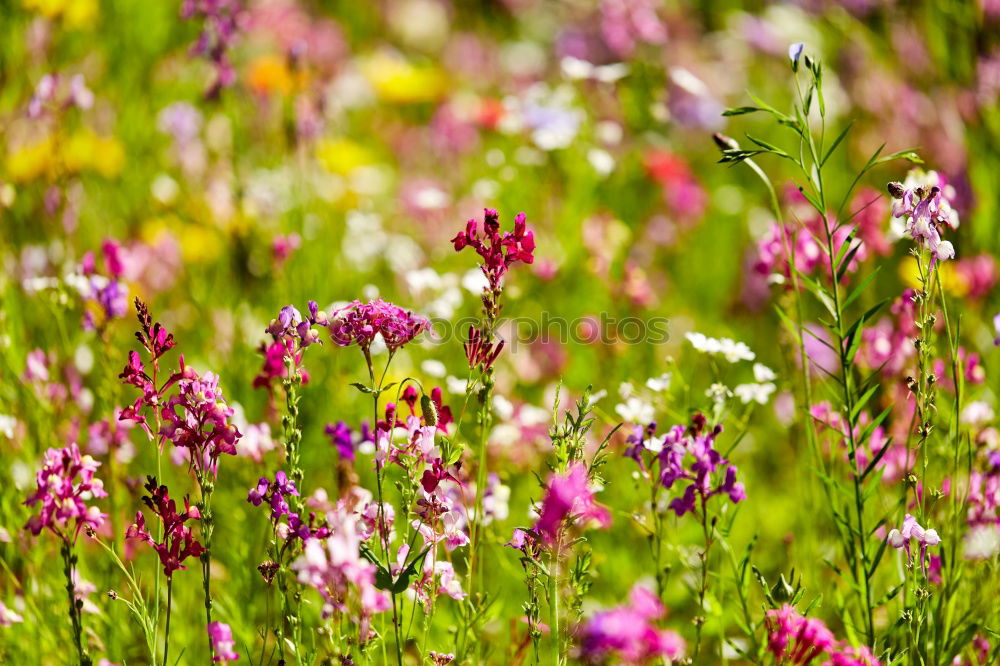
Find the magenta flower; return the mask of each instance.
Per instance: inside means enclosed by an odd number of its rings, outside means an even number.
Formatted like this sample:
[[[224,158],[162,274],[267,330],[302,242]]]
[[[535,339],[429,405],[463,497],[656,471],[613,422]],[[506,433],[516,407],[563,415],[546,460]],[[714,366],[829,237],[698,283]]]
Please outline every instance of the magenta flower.
[[[674,660],[682,658],[685,651],[685,642],[676,632],[658,629],[654,623],[665,615],[665,609],[655,594],[638,584],[632,588],[628,604],[593,614],[583,625],[580,631],[579,645],[580,657],[584,663],[602,664],[611,659],[625,663],[644,663],[663,658]]]
[[[468,220],[466,229],[458,233],[452,241],[457,252],[467,247],[473,247],[483,260],[481,270],[487,278],[491,291],[497,291],[500,287],[502,279],[513,263],[520,262],[533,264],[535,244],[533,231],[527,228],[525,213],[517,213],[513,232],[500,232],[498,213],[495,209],[484,209],[484,230],[481,235],[477,228],[477,222],[473,219]]]
[[[381,299],[376,299],[366,303],[356,300],[334,312],[330,318],[329,327],[331,337],[338,346],[346,346],[357,344],[368,356],[370,347],[376,335],[380,335],[390,354],[394,353],[430,327],[429,320]]]
[[[227,663],[231,661],[237,661],[239,656],[234,650],[235,645],[229,625],[221,622],[212,622],[207,625],[207,631],[212,643],[214,656],[212,661],[216,663]]]
[[[825,652],[830,656],[830,661],[824,662],[825,666],[881,666],[867,647],[853,647],[837,640],[835,636],[820,619],[801,616],[792,605],[786,604],[779,609],[768,610],[766,617],[766,621],[769,632],[768,645],[778,664],[799,665],[805,666]]]
[[[208,471],[216,474],[218,457],[223,454],[236,455],[236,443],[242,435],[234,424],[229,422],[234,413],[233,409],[227,406],[218,383],[218,377],[210,372],[200,377],[192,368],[185,366],[183,356],[180,358],[181,370],[177,377],[178,392],[170,397],[161,409],[161,416],[164,422],[161,433],[177,447],[186,448],[190,454],[191,464],[202,474]]]
[[[552,475],[549,480],[546,495],[543,500],[538,520],[535,527],[536,532],[549,543],[556,540],[565,521],[575,522],[594,520],[602,529],[611,525],[611,515],[607,509],[596,504],[593,493],[589,486],[589,480],[586,466],[579,463],[572,466],[565,475]]]
[[[87,525],[94,529],[100,528],[107,516],[94,506],[87,506],[84,500],[90,497],[107,497],[102,481],[93,475],[101,464],[88,455],[82,457],[76,442],[60,449],[49,449],[44,456],[43,466],[36,474],[36,491],[23,503],[29,507],[41,503],[40,513],[30,519],[24,527],[37,536],[46,527],[66,542],[75,541],[81,527]]]
[[[171,578],[174,572],[180,569],[186,569],[182,563],[189,557],[198,557],[204,552],[204,548],[193,536],[191,529],[184,524],[189,519],[200,520],[201,516],[197,508],[190,505],[188,498],[184,499],[184,511],[179,513],[175,501],[170,498],[166,485],[158,485],[155,477],[149,476],[144,486],[149,494],[142,497],[143,502],[162,522],[162,539],[158,543],[147,530],[144,514],[137,510],[135,522],[127,528],[126,539],[137,539],[148,543],[157,553],[167,578]]]

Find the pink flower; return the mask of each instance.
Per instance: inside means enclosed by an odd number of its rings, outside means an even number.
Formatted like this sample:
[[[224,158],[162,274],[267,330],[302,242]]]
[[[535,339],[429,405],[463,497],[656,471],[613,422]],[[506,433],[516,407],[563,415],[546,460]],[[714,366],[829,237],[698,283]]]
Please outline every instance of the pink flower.
[[[596,504],[593,493],[589,487],[589,480],[586,466],[581,463],[572,465],[565,475],[551,475],[535,529],[547,542],[555,541],[565,521],[575,522],[593,520],[603,529],[611,525],[611,515],[607,509]]]
[[[675,660],[684,656],[685,642],[676,632],[658,629],[653,621],[662,618],[666,612],[657,596],[644,587],[637,585],[631,589],[629,603],[605,611],[597,612],[586,621],[580,630],[579,647],[581,659],[586,663],[603,664],[610,659],[627,663],[644,663],[651,660],[664,658]]]
[[[214,656],[212,661],[216,663],[227,663],[231,661],[237,661],[239,656],[234,650],[235,645],[229,625],[221,622],[212,622],[207,625],[207,631],[212,643]]]
[[[161,433],[177,447],[188,449],[190,460],[200,474],[208,472],[216,473],[218,457],[223,454],[236,456],[236,443],[242,435],[236,426],[230,422],[235,411],[226,404],[216,374],[209,372],[200,377],[192,368],[185,366],[183,355],[180,359],[181,369],[177,376],[177,393],[171,395],[161,409],[163,424]]]
[[[920,547],[920,564],[924,571],[925,577],[928,573],[927,568],[927,548],[939,545],[942,541],[935,529],[924,529],[910,513],[906,515],[901,529],[892,529],[887,536],[888,544],[897,549],[904,548],[907,554],[908,561],[912,564],[912,558],[910,550],[910,541],[915,540]]]
[[[381,299],[376,299],[366,303],[357,300],[333,312],[328,325],[332,339],[337,345],[344,346],[356,344],[367,354],[376,335],[380,335],[390,354],[408,343],[430,327],[429,320]]]
[[[80,528],[85,524],[97,530],[108,517],[93,506],[87,506],[84,497],[107,497],[102,481],[93,475],[100,464],[90,456],[82,456],[76,442],[62,449],[50,449],[46,452],[42,469],[36,475],[37,490],[23,503],[29,507],[41,503],[41,512],[29,520],[25,527],[37,536],[46,527],[65,541],[75,541]],[[65,530],[71,526],[71,533]]]

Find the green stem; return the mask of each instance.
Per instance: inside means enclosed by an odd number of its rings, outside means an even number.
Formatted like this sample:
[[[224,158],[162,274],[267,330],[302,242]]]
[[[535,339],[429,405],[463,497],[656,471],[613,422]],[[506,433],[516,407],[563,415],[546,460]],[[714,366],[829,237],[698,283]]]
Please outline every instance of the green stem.
[[[170,626],[172,602],[172,576],[167,578],[167,595],[166,618],[166,624],[164,638],[164,653],[163,662],[164,666],[169,666],[169,662],[168,658],[169,652],[169,642]]]

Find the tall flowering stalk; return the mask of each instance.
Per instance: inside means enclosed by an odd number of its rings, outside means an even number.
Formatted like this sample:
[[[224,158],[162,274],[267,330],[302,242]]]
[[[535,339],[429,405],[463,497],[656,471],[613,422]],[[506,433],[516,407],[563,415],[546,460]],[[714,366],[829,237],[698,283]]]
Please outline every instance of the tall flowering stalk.
[[[470,326],[468,339],[464,344],[470,371],[478,373],[478,382],[469,382],[469,393],[477,385],[479,440],[475,513],[471,528],[471,544],[468,577],[468,590],[472,594],[477,568],[477,555],[480,549],[482,504],[487,478],[487,461],[486,444],[492,420],[492,395],[494,387],[494,364],[504,345],[504,341],[494,342],[496,324],[502,308],[503,280],[512,265],[519,262],[530,264],[534,261],[534,233],[527,226],[525,213],[518,213],[515,218],[513,231],[501,233],[498,211],[485,208],[482,233],[475,218],[468,220],[465,230],[459,232],[452,240],[455,250],[460,251],[467,247],[472,247],[481,258],[480,268],[487,281],[482,293],[482,317],[478,326]]]
[[[167,581],[167,595],[166,624],[164,637],[163,664],[168,664],[173,575],[177,570],[184,569],[183,562],[189,557],[199,557],[206,551],[195,538],[190,528],[184,524],[189,520],[198,520],[202,517],[197,507],[191,506],[186,496],[184,500],[184,511],[178,513],[175,500],[170,499],[166,485],[158,485],[156,478],[149,476],[144,487],[149,494],[142,497],[142,501],[159,519],[160,533],[162,537],[158,540],[153,538],[147,529],[144,514],[140,511],[136,512],[135,522],[127,529],[126,538],[143,541],[150,545],[158,555]]]
[[[43,530],[48,530],[60,539],[70,616],[76,649],[80,664],[89,666],[92,662],[83,643],[82,609],[84,602],[76,597],[77,559],[74,548],[81,529],[97,530],[108,517],[96,507],[86,503],[86,499],[107,496],[101,480],[94,476],[100,464],[90,456],[82,456],[76,442],[60,449],[49,449],[45,455],[42,468],[36,473],[36,491],[23,502],[30,507],[40,503],[40,510],[24,527],[37,537]]]
[[[355,384],[356,388],[373,397],[373,420],[379,431],[377,439],[387,441],[396,426],[395,406],[391,403],[387,407],[385,420],[380,422],[380,395],[396,384],[385,384],[389,366],[396,352],[430,327],[429,320],[381,299],[376,299],[366,303],[356,300],[333,312],[328,323],[331,338],[335,344],[345,347],[355,345],[362,350],[369,376],[370,386]],[[387,525],[383,486],[386,458],[376,454],[375,465],[377,492],[377,531],[382,552],[384,571],[391,571],[393,564],[389,548],[389,530]],[[396,585],[390,587],[397,662],[402,665],[402,635]],[[379,337],[387,352],[386,364],[377,378],[372,356],[372,345]]]
[[[792,151],[748,135],[753,148],[743,150],[735,140],[719,136],[723,164],[747,162],[758,171],[750,159],[763,154],[776,156],[792,163],[803,180],[796,188],[819,218],[819,232],[813,239],[822,250],[825,279],[808,277],[792,260],[788,267],[797,284],[812,293],[829,318],[822,333],[804,326],[800,317],[793,332],[802,350],[822,344],[830,349],[836,360],[836,367],[822,368],[830,375],[841,398],[837,408],[845,422],[849,464],[849,503],[841,505],[841,488],[835,488],[836,474],[821,473],[856,595],[856,612],[868,646],[875,643],[873,579],[884,549],[873,549],[869,536],[872,530],[866,506],[871,495],[867,487],[879,458],[861,469],[857,463],[859,452],[889,413],[888,409],[866,425],[859,425],[864,408],[877,391],[877,377],[857,377],[855,363],[865,326],[886,302],[880,303],[852,321],[847,315],[847,308],[860,297],[874,276],[845,291],[849,274],[858,268],[855,259],[865,246],[856,227],[849,222],[861,211],[845,214],[855,187],[873,167],[899,158],[920,162],[911,150],[884,156],[880,147],[857,174],[835,210],[825,169],[832,154],[842,145],[850,129],[849,123],[831,142],[826,135],[826,106],[823,94],[823,70],[820,62],[804,54],[803,44],[795,44],[788,50],[797,96],[790,115],[754,97],[755,105],[730,109],[724,113],[730,116],[761,112],[769,115],[781,126],[791,131],[797,146]],[[814,128],[810,113],[815,109],[820,119],[820,128]],[[801,86],[799,70],[807,71],[805,91]]]
[[[581,609],[578,598],[586,591],[591,559],[589,552],[580,553],[571,568],[566,566],[585,539],[582,535],[583,528],[591,526],[607,529],[612,523],[610,511],[595,501],[596,489],[604,483],[599,470],[606,462],[605,449],[617,428],[611,430],[597,447],[589,463],[584,460],[584,445],[592,425],[590,391],[589,387],[576,405],[576,411],[568,410],[562,422],[553,425],[549,433],[554,453],[553,470],[543,487],[544,495],[537,509],[538,518],[533,526],[515,529],[507,546],[519,551],[529,598],[525,606],[529,636],[532,641],[537,662],[542,634],[541,599],[547,596],[549,607],[549,622],[553,664],[563,664],[568,651],[567,636],[563,631],[565,610],[562,603],[566,588],[571,588],[575,596],[570,606],[574,625],[579,621]],[[558,398],[553,410],[558,411]]]
[[[129,362],[119,376],[125,383],[139,388],[142,393],[133,405],[123,410],[119,419],[137,422],[152,440],[156,440],[160,454],[168,441],[183,452],[188,461],[189,470],[199,486],[200,500],[197,505],[199,516],[203,549],[201,554],[204,601],[207,624],[212,622],[211,571],[211,544],[214,527],[214,517],[211,506],[220,456],[236,454],[236,443],[242,435],[230,420],[235,412],[225,402],[217,376],[210,372],[202,376],[185,363],[183,355],[179,359],[179,369],[158,386],[159,358],[176,343],[157,321],[155,325],[145,305],[137,298],[135,302],[140,326],[136,336],[152,359],[152,373],[148,374],[138,352],[129,352]],[[156,426],[155,434],[147,421],[147,411],[154,415]]]

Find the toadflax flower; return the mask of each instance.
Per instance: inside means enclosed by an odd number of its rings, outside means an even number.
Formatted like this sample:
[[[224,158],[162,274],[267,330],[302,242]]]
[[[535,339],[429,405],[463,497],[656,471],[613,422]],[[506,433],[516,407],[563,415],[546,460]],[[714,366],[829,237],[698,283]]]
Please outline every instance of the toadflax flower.
[[[926,577],[927,573],[927,548],[941,544],[941,538],[934,529],[925,530],[911,514],[906,515],[901,529],[893,529],[888,533],[887,538],[889,545],[897,549],[905,549],[908,560],[912,565],[912,556],[910,550],[910,544],[914,539],[920,547],[920,564]]]
[[[23,502],[26,506],[42,505],[39,514],[30,518],[25,527],[37,536],[46,527],[66,542],[73,542],[84,524],[96,530],[102,525],[107,516],[96,507],[87,505],[86,501],[93,497],[107,497],[102,481],[95,477],[96,470],[101,464],[88,455],[82,456],[76,442],[60,449],[51,448],[45,453],[43,466],[36,475],[37,490]]]
[[[823,664],[831,666],[880,666],[880,662],[874,657],[867,646],[855,647],[837,640],[832,631],[819,619],[806,617],[798,613],[792,605],[786,604],[780,608],[767,611],[766,624],[769,631],[768,640],[768,649],[775,657],[777,663],[792,665],[808,665],[825,652],[831,658]]]
[[[654,621],[662,618],[666,614],[663,605],[653,592],[640,585],[635,585],[631,590],[628,603],[608,610],[595,613],[584,623],[579,632],[579,656],[584,663],[602,664],[611,659],[625,663],[645,663],[664,658],[674,660],[682,658],[685,651],[685,642],[675,631],[657,629]]]
[[[582,464],[575,464],[563,475],[554,474],[550,477],[535,528],[538,534],[547,541],[551,542],[556,540],[565,520],[577,521],[584,520],[593,520],[603,528],[609,527],[611,523],[611,514],[607,509],[596,504],[589,480],[586,466]]]
[[[212,643],[214,656],[212,661],[216,663],[227,663],[231,661],[238,661],[239,655],[234,651],[235,645],[229,625],[221,622],[212,622],[207,625],[207,631]]]
[[[370,348],[376,336],[380,336],[390,354],[407,344],[431,326],[429,320],[381,299],[375,299],[367,303],[356,300],[334,311],[330,318],[328,326],[332,340],[340,346],[358,345],[366,355],[370,354]]]
[[[905,232],[920,245],[929,249],[935,260],[945,260],[954,258],[955,252],[952,243],[941,239],[941,232],[946,228],[955,229],[960,225],[958,215],[949,202],[955,191],[935,172],[924,173],[912,171],[904,183],[893,182],[888,184],[888,190],[893,199],[893,218],[905,218]]]
[[[237,455],[236,443],[242,435],[238,429],[230,420],[234,414],[234,410],[226,404],[216,374],[209,372],[200,377],[191,367],[185,365],[182,355],[180,361],[181,368],[177,381],[177,392],[170,397],[161,409],[163,424],[161,433],[176,446],[187,449],[191,463],[200,474],[217,473],[217,464],[220,454]]]
[[[156,478],[149,475],[144,486],[149,494],[142,497],[143,502],[159,519],[162,525],[162,536],[160,541],[155,541],[147,529],[144,514],[137,510],[135,521],[126,531],[126,538],[146,541],[157,553],[167,578],[171,578],[175,571],[187,568],[181,563],[189,557],[199,557],[204,552],[204,548],[193,536],[191,529],[184,524],[189,520],[200,520],[201,516],[197,508],[190,505],[189,500],[185,496],[183,513],[177,511],[176,502],[169,497],[169,491],[165,485],[158,485]]]
[[[357,624],[359,632],[359,642],[364,644],[372,637],[371,618],[374,614],[383,612],[391,608],[390,597],[385,591],[375,588],[376,565],[360,555],[362,536],[358,518],[342,499],[335,510],[328,512],[327,518],[330,531],[329,536],[323,539],[311,538],[305,542],[303,554],[292,563],[291,568],[297,573],[298,582],[315,588],[323,599],[322,614],[326,619],[336,613],[344,614]]]

